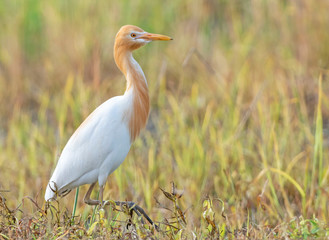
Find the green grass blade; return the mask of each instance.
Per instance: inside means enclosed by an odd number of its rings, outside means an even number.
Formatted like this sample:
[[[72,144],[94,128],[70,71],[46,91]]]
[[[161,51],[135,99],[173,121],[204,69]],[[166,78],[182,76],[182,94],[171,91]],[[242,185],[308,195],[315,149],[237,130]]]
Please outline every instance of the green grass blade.
[[[73,209],[72,214],[72,225],[74,222],[74,218],[76,213],[76,209],[78,200],[79,191],[79,187],[77,187],[75,197]]]

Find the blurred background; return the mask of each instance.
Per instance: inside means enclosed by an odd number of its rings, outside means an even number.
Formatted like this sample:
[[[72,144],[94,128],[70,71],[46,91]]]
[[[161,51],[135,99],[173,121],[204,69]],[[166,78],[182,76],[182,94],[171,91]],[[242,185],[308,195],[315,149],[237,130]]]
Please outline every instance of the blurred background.
[[[329,1],[254,0],[138,1],[104,1],[27,0],[23,1],[0,1],[0,190],[9,190],[2,193],[10,207],[17,207],[27,195],[42,205],[45,188],[64,146],[77,127],[96,107],[109,98],[125,93],[125,79],[114,63],[113,46],[116,33],[123,24],[137,25],[146,31],[173,36],[174,42],[153,42],[133,54],[142,67],[148,80],[151,103],[151,111],[147,127],[133,145],[127,159],[108,179],[104,199],[132,200],[140,204],[153,218],[161,220],[161,213],[154,198],[165,201],[159,187],[169,190],[173,181],[184,193],[180,203],[187,212],[188,222],[192,225],[200,223],[203,200],[208,196],[223,200],[228,220],[240,226],[251,214],[253,221],[260,223],[274,223],[297,216],[313,217],[328,221],[329,171],[329,85],[328,81],[329,51]],[[87,189],[85,185],[80,190],[77,214],[88,215],[93,210],[82,202]],[[70,210],[74,200],[75,191],[59,201]],[[26,203],[21,208],[27,213],[35,210],[33,206]]]

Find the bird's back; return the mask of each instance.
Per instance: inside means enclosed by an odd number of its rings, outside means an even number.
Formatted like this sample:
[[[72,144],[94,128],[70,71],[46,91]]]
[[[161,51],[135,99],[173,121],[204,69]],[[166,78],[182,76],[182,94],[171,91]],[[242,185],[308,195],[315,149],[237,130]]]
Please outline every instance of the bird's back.
[[[67,190],[71,189],[84,184],[90,184],[99,181],[100,184],[104,184],[108,176],[122,163],[129,151],[131,143],[127,122],[124,118],[127,108],[130,103],[130,98],[127,94],[109,99],[97,108],[81,125],[71,137],[62,152],[55,170],[50,180],[46,190],[45,199],[49,200],[56,197],[52,189],[56,190],[60,194]]]

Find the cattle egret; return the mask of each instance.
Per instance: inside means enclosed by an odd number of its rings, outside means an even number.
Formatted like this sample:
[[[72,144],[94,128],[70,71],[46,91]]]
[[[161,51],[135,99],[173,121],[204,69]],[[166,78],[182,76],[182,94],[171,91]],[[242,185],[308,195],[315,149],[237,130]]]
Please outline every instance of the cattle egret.
[[[44,200],[49,201],[54,200],[58,196],[64,196],[73,189],[84,184],[91,184],[84,198],[85,203],[91,205],[99,205],[103,206],[103,194],[104,186],[109,175],[120,166],[126,157],[133,142],[145,126],[149,115],[149,99],[147,82],[144,74],[140,66],[133,57],[132,52],[137,49],[152,41],[159,40],[173,40],[170,37],[158,34],[154,34],[146,32],[138,27],[130,25],[124,25],[116,35],[114,47],[114,58],[117,66],[125,76],[127,83],[126,90],[124,95],[114,97],[108,100],[95,109],[85,120],[70,138],[63,150],[61,154],[56,167],[47,187]],[[100,201],[91,199],[90,198],[91,193],[97,181],[100,187],[99,196]],[[138,206],[131,202],[129,207]],[[115,202],[118,205],[125,202]],[[144,215],[142,209],[138,209]]]

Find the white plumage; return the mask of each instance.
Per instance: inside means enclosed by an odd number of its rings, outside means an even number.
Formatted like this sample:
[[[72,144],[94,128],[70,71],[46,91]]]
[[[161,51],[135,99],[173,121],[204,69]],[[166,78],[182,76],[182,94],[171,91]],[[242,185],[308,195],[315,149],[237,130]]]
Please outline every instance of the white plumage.
[[[48,185],[44,199],[48,200],[55,197],[55,192],[51,189],[57,189],[59,195],[67,189],[73,189],[81,185],[93,183],[98,181],[101,186],[105,184],[107,178],[124,160],[129,151],[131,145],[128,125],[127,121],[123,121],[124,115],[128,108],[132,103],[131,91],[125,93],[125,95],[112,98],[102,104],[90,115],[71,137],[62,152],[55,170],[49,182],[50,186]]]
[[[59,159],[56,167],[47,187],[44,200],[49,201],[55,199],[58,195],[62,195],[72,189],[85,184],[92,184],[85,197],[85,202],[92,205],[99,204],[103,205],[103,191],[108,175],[118,168],[128,154],[131,144],[145,125],[147,121],[149,110],[149,100],[147,84],[145,76],[141,68],[132,56],[132,52],[147,43],[154,40],[171,40],[171,38],[163,35],[148,33],[136,26],[126,25],[121,28],[117,34],[114,49],[114,57],[117,65],[125,76],[127,81],[127,88],[124,95],[111,98],[98,107],[81,125],[71,137],[64,148]],[[97,181],[100,186],[100,201],[90,199],[90,194]]]

